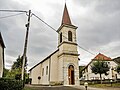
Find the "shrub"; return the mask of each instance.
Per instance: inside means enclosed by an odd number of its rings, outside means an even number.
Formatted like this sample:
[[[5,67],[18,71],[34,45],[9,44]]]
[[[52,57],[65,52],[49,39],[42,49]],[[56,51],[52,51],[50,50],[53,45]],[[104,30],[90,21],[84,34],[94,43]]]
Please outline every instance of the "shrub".
[[[63,82],[61,81],[58,81],[54,82],[50,82],[50,85],[54,86],[55,85],[63,85]]]
[[[0,78],[0,90],[22,90],[23,88],[23,81],[20,80],[16,80],[7,78]]]

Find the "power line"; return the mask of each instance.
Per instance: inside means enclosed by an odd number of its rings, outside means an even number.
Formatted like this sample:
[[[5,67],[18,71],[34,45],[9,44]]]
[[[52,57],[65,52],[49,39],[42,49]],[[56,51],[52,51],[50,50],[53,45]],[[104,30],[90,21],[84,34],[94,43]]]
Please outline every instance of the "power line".
[[[27,13],[29,11],[17,10],[0,10],[0,11],[5,12],[26,12]]]
[[[33,13],[31,14],[33,15],[45,24],[53,30],[59,34],[61,33],[58,33],[56,29],[55,29],[46,22],[39,17]],[[96,55],[94,54],[88,50],[84,48],[79,45],[78,46],[78,47],[89,53],[93,55]],[[68,39],[67,37],[62,35],[64,37]]]
[[[33,13],[31,14],[33,15],[41,21],[46,25],[59,34],[61,34],[57,32],[57,30],[50,25],[39,17]],[[27,13],[29,11],[17,10],[0,10],[0,11],[5,12],[23,12]],[[89,53],[93,55],[96,55],[91,52],[84,48],[79,45],[78,46],[78,47]],[[0,17],[0,19],[14,16],[20,15],[21,13],[20,14],[10,15],[11,16]],[[66,36],[62,35],[64,37],[67,39],[68,39]]]
[[[56,32],[57,32],[57,30],[51,26],[39,17],[33,13],[31,14],[33,15],[45,24],[49,27]]]
[[[31,14],[33,15],[45,24],[53,30],[59,34],[61,33],[58,33],[56,29],[51,26],[39,17],[33,13]],[[67,37],[63,35],[61,36],[65,37],[67,40]]]
[[[1,19],[7,18],[20,15],[25,13],[18,13],[20,14],[15,14],[7,16],[1,17],[0,18]]]
[[[78,47],[89,53],[93,55],[95,55],[95,54],[84,48],[79,45],[78,46]]]

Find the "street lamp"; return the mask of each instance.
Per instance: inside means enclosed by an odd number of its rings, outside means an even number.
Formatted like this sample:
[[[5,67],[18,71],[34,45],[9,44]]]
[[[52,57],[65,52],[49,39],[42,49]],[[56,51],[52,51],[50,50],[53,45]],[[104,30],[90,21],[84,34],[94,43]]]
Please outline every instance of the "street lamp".
[[[39,75],[38,77],[38,84],[40,84],[40,81],[41,77]]]
[[[89,83],[85,82],[84,85],[86,89],[87,90],[88,84]]]
[[[111,86],[112,88],[112,84],[113,80],[110,80]]]

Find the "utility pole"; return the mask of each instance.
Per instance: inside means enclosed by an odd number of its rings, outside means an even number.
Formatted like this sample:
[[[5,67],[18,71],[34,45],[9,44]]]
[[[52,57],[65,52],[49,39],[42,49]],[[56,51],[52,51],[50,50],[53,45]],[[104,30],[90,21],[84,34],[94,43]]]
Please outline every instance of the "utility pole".
[[[25,62],[27,49],[28,40],[28,36],[30,23],[31,11],[32,10],[29,10],[28,17],[28,23],[26,25],[27,29],[26,34],[24,47],[24,50],[22,58],[23,59],[22,68],[22,80],[24,80],[24,72]]]

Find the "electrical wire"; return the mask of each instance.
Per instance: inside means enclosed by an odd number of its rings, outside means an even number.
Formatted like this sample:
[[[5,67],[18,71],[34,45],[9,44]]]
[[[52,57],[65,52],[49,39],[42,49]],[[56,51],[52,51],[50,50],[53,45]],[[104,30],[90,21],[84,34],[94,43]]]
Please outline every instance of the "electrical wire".
[[[57,32],[57,30],[47,23],[35,14],[33,12],[32,15],[33,15],[41,21],[46,25],[59,34],[61,34]],[[27,11],[19,10],[0,10],[0,11],[5,12],[23,12],[27,13]],[[86,49],[82,47],[79,45],[78,46],[78,47],[89,53],[93,55],[96,55]],[[0,17],[0,19],[14,16],[20,15],[21,14],[17,14],[8,16],[2,17]],[[65,37],[67,40],[67,37],[63,35],[61,36]]]
[[[58,33],[56,29],[51,26],[39,17],[33,13],[31,14],[33,15],[45,24],[53,30],[59,34],[61,33]],[[63,35],[61,36],[65,37],[67,40],[67,37]]]
[[[56,29],[51,26],[39,17],[33,13],[31,14],[33,15],[45,24],[52,29],[57,32]]]
[[[12,17],[17,16],[25,13],[18,13],[20,14],[15,14],[2,17],[0,17],[0,19],[2,19]]]
[[[31,14],[33,15],[45,24],[53,30],[59,34],[61,33],[58,33],[56,29],[55,29],[43,20],[39,17],[33,13]],[[93,55],[96,55],[94,54],[88,50],[84,48],[79,45],[78,46],[78,47],[89,53]],[[66,38],[68,37],[61,35]]]
[[[5,12],[23,12],[27,13],[29,11],[17,10],[0,10],[0,11]]]
[[[95,54],[84,48],[79,45],[78,46],[78,47],[89,53],[93,55],[95,55]]]

